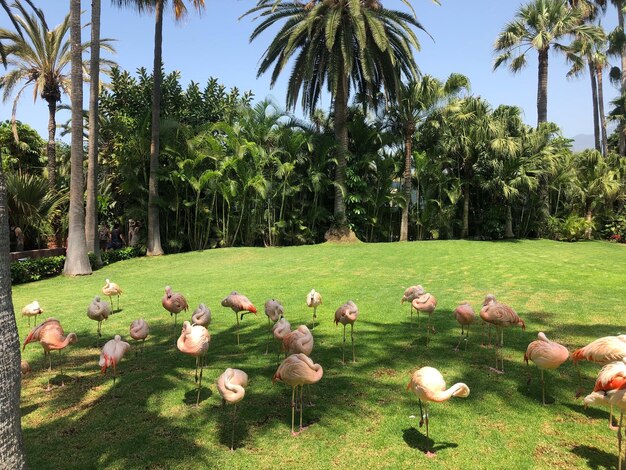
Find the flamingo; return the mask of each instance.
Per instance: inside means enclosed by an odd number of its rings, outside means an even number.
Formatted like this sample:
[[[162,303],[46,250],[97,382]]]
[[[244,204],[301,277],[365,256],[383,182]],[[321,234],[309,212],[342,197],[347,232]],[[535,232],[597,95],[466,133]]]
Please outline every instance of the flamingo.
[[[231,445],[230,450],[234,451],[234,437],[237,403],[241,401],[245,395],[245,389],[248,383],[248,376],[243,370],[228,368],[221,374],[217,381],[217,389],[222,398],[223,403],[234,404],[232,423]]]
[[[256,308],[246,296],[238,293],[237,291],[233,291],[232,293],[222,300],[221,305],[225,307],[230,307],[235,313],[237,325],[236,332],[236,337],[237,345],[239,345],[239,326],[240,318],[238,314],[241,312],[241,321],[244,315],[250,312],[256,314],[257,310]]]
[[[115,389],[116,381],[116,369],[117,365],[121,360],[127,351],[130,350],[130,344],[122,340],[120,335],[115,335],[114,339],[107,341],[102,348],[99,361],[99,365],[101,368],[101,373],[104,375],[109,367],[113,367],[113,390]]]
[[[523,321],[512,308],[507,305],[493,301],[484,306],[480,314],[481,318],[488,323],[493,324],[496,328],[496,342],[497,340],[497,333],[500,332],[500,342],[496,351],[496,366],[493,370],[499,373],[504,373],[503,360],[503,355],[502,351],[503,347],[503,332],[504,328],[519,325],[525,330],[525,324]],[[500,361],[502,368],[500,371],[498,368],[498,351],[500,351]]]
[[[283,348],[288,356],[301,353],[310,356],[314,345],[313,335],[306,325],[301,325],[297,328],[283,337]]]
[[[265,302],[265,313],[268,319],[268,334],[266,344],[266,350],[265,354],[268,354],[269,343],[272,330],[271,322],[275,323],[279,320],[284,317],[284,308],[280,302],[274,299],[271,299]]]
[[[599,373],[594,387],[594,391],[605,391],[617,388],[623,385],[626,389],[626,366],[625,364],[626,358],[621,359],[623,360],[613,361],[603,366]],[[613,410],[613,406],[611,403],[610,407],[609,424],[609,428],[613,430],[618,428],[612,425]]]
[[[317,318],[316,313],[317,307],[322,304],[322,298],[319,292],[315,291],[313,288],[309,293],[306,298],[306,302],[308,307],[313,309],[313,324],[312,329],[314,329],[315,323],[315,319]]]
[[[282,350],[283,342],[284,337],[291,332],[291,326],[289,322],[285,318],[281,318],[280,320],[276,322],[272,328],[273,333],[274,337],[279,344],[278,349],[277,361],[277,365],[280,358],[280,354]]]
[[[145,345],[145,341],[149,334],[149,326],[147,322],[143,319],[132,320],[130,327],[130,335],[134,340],[138,341],[142,341],[141,352],[143,355]]]
[[[89,318],[98,322],[97,331],[98,337],[101,337],[101,326],[103,321],[108,319],[111,314],[111,307],[106,302],[101,300],[100,296],[96,296],[90,304],[87,309],[87,315]]]
[[[447,389],[443,377],[439,371],[432,367],[422,367],[413,374],[406,388],[411,390],[418,398],[418,402],[420,407],[420,428],[425,422],[426,426],[426,437],[429,438],[429,423],[428,402],[434,402],[439,403],[447,401],[452,397],[460,397],[464,398],[468,396],[470,392],[469,387],[463,383],[457,383]],[[434,457],[435,453],[427,450],[426,455],[429,457]],[[422,413],[422,399],[424,402],[424,413]]]
[[[196,369],[195,380],[198,384],[196,408],[199,404],[199,399],[202,379],[203,365],[204,358],[208,349],[210,341],[210,335],[207,329],[200,325],[191,325],[188,321],[184,321],[181,334],[177,341],[177,346],[179,350],[185,354],[192,356],[196,358]],[[198,377],[198,367],[200,369],[199,380]]]
[[[273,377],[273,382],[278,381],[288,384],[292,387],[292,399],[291,403],[292,417],[291,436],[297,435],[304,430],[302,416],[303,411],[302,402],[302,386],[306,384],[313,384],[318,382],[323,376],[323,370],[321,365],[315,363],[307,356],[303,354],[296,354],[287,357],[280,365]],[[297,434],[294,430],[295,404],[295,394],[297,386],[300,386],[300,426]]]
[[[491,324],[486,320],[487,306],[496,303],[496,298],[494,294],[487,294],[483,302],[482,307],[479,313],[482,321],[482,346],[485,347],[485,340],[484,342],[485,334],[485,325],[488,325],[488,329],[489,347],[491,347]]]
[[[119,311],[119,297],[123,292],[119,285],[110,281],[109,279],[105,279],[105,285],[102,289],[102,293],[107,296],[109,296],[111,304],[111,308],[113,308],[112,300],[112,296],[117,295],[118,306],[117,310]]]
[[[211,321],[211,311],[205,304],[201,303],[194,311],[192,315],[192,325],[200,325],[206,328],[208,327]]]
[[[174,316],[174,327],[176,324],[177,318],[177,314],[184,310],[187,311],[189,307],[187,302],[185,298],[182,294],[173,292],[169,285],[165,287],[165,294],[162,299],[162,305],[170,314]]]
[[[554,341],[550,341],[543,332],[538,332],[538,339],[530,343],[523,358],[528,366],[530,359],[541,370],[542,398],[543,404],[546,405],[545,396],[544,369],[556,369],[571,356],[567,348]]]
[[[40,306],[39,302],[36,300],[33,301],[22,308],[22,317],[28,317],[28,325],[30,329],[30,319],[33,315],[35,318],[35,325],[37,316],[44,312],[44,311]]]
[[[342,361],[345,365],[345,353],[346,331],[346,325],[351,324],[351,334],[353,358],[353,362],[356,362],[354,346],[354,338],[353,327],[359,313],[358,308],[354,302],[350,300],[337,309],[335,313],[335,317],[334,321],[337,326],[340,322],[344,327],[343,334],[342,354],[343,358]]]
[[[417,297],[412,300],[412,307],[417,310],[415,311],[428,313],[427,331],[427,335],[426,344],[428,345],[431,333],[434,334],[435,330],[434,326],[431,326],[431,315],[435,309],[437,304],[437,300],[431,293],[426,293],[422,295]]]
[[[475,315],[474,311],[469,303],[465,302],[456,307],[453,313],[454,313],[455,318],[461,327],[461,335],[458,343],[455,349],[458,351],[465,329],[465,350],[467,345],[469,330],[469,326],[473,323],[475,319]]]
[[[22,359],[21,362],[21,376],[22,378],[27,375],[31,372],[31,368],[29,363],[25,360]]]
[[[62,350],[70,344],[75,344],[78,340],[77,335],[73,332],[66,335],[59,321],[53,318],[48,318],[47,320],[32,328],[24,342],[22,350],[31,342],[40,342],[44,351],[44,364],[46,354],[49,359],[49,371],[52,371],[51,358],[51,351],[58,350],[60,355]],[[48,385],[47,390],[50,390],[50,380],[48,380]],[[61,377],[63,376],[62,365],[61,367]],[[62,386],[64,385],[62,381]]]
[[[412,301],[416,298],[424,294],[425,292],[424,288],[420,285],[416,285],[407,288],[404,293],[400,303],[402,304],[406,301],[408,301],[410,306],[410,310],[411,318],[410,326],[412,329],[413,321],[413,310]],[[419,327],[419,311],[417,311],[418,317],[418,329]]]

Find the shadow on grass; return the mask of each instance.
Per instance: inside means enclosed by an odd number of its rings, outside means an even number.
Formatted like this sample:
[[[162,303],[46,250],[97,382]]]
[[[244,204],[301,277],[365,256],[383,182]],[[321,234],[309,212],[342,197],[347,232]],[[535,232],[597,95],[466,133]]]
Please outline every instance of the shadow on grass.
[[[447,442],[436,443],[432,438],[428,437],[424,434],[413,427],[403,430],[403,438],[409,447],[416,449],[424,453],[429,452],[438,452],[450,448],[455,448],[459,446],[455,443],[445,443]]]
[[[616,454],[609,453],[594,447],[583,445],[577,445],[572,448],[572,453],[586,460],[589,468],[594,469],[598,469],[617,468],[617,447],[615,453]]]

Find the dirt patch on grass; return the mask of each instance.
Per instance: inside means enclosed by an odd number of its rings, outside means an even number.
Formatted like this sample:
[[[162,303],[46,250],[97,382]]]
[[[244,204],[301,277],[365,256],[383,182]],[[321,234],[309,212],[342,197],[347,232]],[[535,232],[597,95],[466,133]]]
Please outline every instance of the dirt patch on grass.
[[[346,227],[331,227],[324,235],[325,240],[330,243],[361,243],[361,242],[353,231]]]
[[[397,375],[397,371],[387,368],[382,368],[378,369],[373,372],[373,376],[376,378],[385,377],[394,377]]]

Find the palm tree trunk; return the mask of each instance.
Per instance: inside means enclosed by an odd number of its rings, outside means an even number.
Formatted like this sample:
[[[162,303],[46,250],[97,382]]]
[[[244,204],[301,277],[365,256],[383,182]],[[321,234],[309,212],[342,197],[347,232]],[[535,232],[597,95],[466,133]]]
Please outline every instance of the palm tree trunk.
[[[604,157],[608,156],[608,141],[606,121],[606,117],[604,108],[603,87],[603,76],[602,67],[597,67],[597,79],[598,101],[598,105],[600,121],[601,138],[602,148],[602,153]]]
[[[0,160],[0,381],[3,390],[0,394],[0,466],[4,468],[19,469],[26,469],[21,426],[20,401],[21,386],[20,359],[20,342],[12,303],[9,249],[9,229],[6,186]]]
[[[409,212],[411,200],[411,165],[412,145],[412,141],[415,125],[409,125],[406,130],[405,135],[405,163],[403,177],[403,191],[405,199],[405,204],[402,210],[402,215],[399,241],[408,241],[408,230]]]
[[[548,49],[538,51],[538,79],[537,102],[537,109],[538,125],[543,122],[547,122],[547,105],[548,83]]]
[[[64,271],[65,275],[83,275],[92,273],[87,253],[87,248],[85,236],[84,189],[83,162],[84,158],[83,145],[83,118],[82,114],[83,92],[81,31],[80,15],[81,11],[81,0],[70,0],[71,80],[72,95],[71,106],[71,163],[70,190],[69,225],[68,241]]]
[[[626,95],[626,73],[623,72],[626,70],[626,42],[623,42],[621,52],[621,68],[622,72],[621,77],[621,86],[620,90],[622,96]],[[619,140],[618,144],[619,154],[622,156],[626,156],[626,146],[625,123],[622,119],[618,126],[618,132]],[[624,23],[623,2],[622,0],[614,0],[614,2],[618,16],[618,30],[623,37],[624,31]]]
[[[151,134],[150,161],[149,189],[148,212],[148,229],[147,252],[147,256],[157,256],[163,254],[160,237],[159,214],[159,208],[157,203],[158,195],[158,183],[157,174],[159,166],[159,158],[160,144],[159,140],[160,128],[160,106],[161,84],[162,46],[163,13],[164,7],[164,0],[156,0],[154,52],[153,77]]]
[[[102,264],[99,247],[98,229],[97,198],[98,146],[99,130],[98,107],[99,83],[100,37],[101,0],[92,0],[91,29],[90,85],[89,114],[89,139],[87,183],[85,230],[87,249],[95,254],[97,266]]]
[[[48,160],[47,168],[48,166],[48,184],[50,193],[56,191],[56,144],[55,140],[56,132],[56,112],[57,104],[56,100],[53,98],[48,101],[49,118],[48,127],[47,158]]]
[[[347,111],[348,106],[347,85],[347,78],[345,75],[340,78],[337,88],[334,104],[334,129],[336,138],[338,142],[337,155],[337,164],[335,174],[335,193],[334,208],[335,224],[339,229],[343,229],[347,227],[346,209],[344,194],[346,179],[347,158],[348,146]]]
[[[461,238],[467,238],[469,233],[469,203],[470,193],[469,182],[465,182],[463,185],[463,196],[464,200],[463,205],[463,224],[462,229]]]
[[[586,211],[586,215],[585,219],[589,225],[585,230],[585,238],[590,240],[592,237],[592,230],[591,225],[593,218],[593,216],[592,211],[590,206],[589,204]]]
[[[600,129],[598,107],[599,103],[598,98],[598,87],[596,79],[596,72],[594,64],[592,59],[590,58],[588,62],[590,77],[592,93],[593,118],[594,126],[594,138],[595,148],[597,151],[601,151],[600,134]]]
[[[504,238],[514,238],[515,236],[512,227],[512,212],[511,205],[507,203],[506,208],[505,230]]]

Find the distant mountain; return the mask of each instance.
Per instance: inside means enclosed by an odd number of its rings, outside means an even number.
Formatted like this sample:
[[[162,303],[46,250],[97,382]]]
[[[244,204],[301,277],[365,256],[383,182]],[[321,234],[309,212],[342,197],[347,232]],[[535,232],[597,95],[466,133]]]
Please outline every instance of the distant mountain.
[[[572,150],[576,152],[582,151],[586,149],[592,149],[595,147],[594,140],[594,136],[589,134],[579,134],[573,137],[574,142],[572,144]]]

